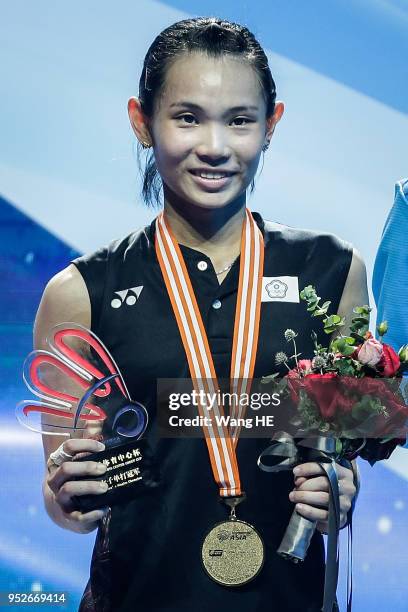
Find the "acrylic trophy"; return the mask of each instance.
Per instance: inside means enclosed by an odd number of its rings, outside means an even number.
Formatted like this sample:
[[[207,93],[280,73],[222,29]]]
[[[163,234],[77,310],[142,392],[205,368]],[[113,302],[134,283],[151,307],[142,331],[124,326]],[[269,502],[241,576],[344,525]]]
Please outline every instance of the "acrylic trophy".
[[[102,476],[87,476],[86,479],[106,481],[108,488],[107,492],[100,495],[84,495],[76,497],[78,508],[83,512],[127,501],[157,485],[156,473],[145,440],[141,438],[148,424],[148,415],[144,405],[130,399],[125,382],[112,356],[96,335],[86,328],[74,323],[62,323],[54,328],[46,343],[49,350],[36,350],[30,353],[24,362],[23,377],[28,388],[39,400],[24,400],[17,405],[16,416],[21,424],[32,431],[51,436],[64,436],[68,438],[92,438],[104,442],[105,450],[72,460],[90,460],[104,463],[108,469]]]

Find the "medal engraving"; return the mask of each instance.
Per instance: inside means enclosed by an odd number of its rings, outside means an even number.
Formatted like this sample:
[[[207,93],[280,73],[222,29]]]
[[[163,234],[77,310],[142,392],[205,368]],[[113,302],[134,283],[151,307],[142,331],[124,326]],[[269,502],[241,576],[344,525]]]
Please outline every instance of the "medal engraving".
[[[264,543],[256,530],[251,524],[235,519],[223,521],[217,524],[208,532],[203,541],[201,553],[202,563],[207,574],[216,582],[225,586],[240,586],[249,582],[257,576],[263,566],[264,560]]]

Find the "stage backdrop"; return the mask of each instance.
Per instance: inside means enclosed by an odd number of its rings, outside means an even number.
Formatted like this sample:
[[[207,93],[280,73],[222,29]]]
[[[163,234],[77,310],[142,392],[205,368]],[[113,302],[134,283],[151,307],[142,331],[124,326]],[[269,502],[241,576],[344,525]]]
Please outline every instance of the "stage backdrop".
[[[56,527],[44,512],[41,491],[43,460],[40,438],[19,428],[14,419],[14,404],[27,396],[21,377],[22,361],[31,348],[33,320],[45,282],[78,253],[87,252],[148,222],[153,214],[141,206],[133,135],[128,124],[126,103],[129,96],[135,94],[145,52],[155,36],[174,21],[194,15],[216,15],[247,24],[266,48],[280,99],[286,101],[286,113],[278,127],[249,206],[269,219],[290,225],[331,231],[352,242],[366,258],[370,282],[372,266],[384,221],[392,203],[395,180],[407,175],[408,109],[408,4],[406,0],[369,0],[259,1],[253,2],[176,0],[163,3],[145,0],[48,2],[1,2],[0,31],[0,131],[1,137],[0,160],[0,346],[1,350],[0,439],[1,462],[0,591],[55,590],[68,592],[70,599],[64,610],[75,611],[87,577],[94,535],[76,535]],[[355,513],[354,612],[407,610],[408,539],[407,506],[408,453],[401,449],[389,462],[373,468],[361,463],[362,489]],[[344,567],[338,594],[344,607]]]

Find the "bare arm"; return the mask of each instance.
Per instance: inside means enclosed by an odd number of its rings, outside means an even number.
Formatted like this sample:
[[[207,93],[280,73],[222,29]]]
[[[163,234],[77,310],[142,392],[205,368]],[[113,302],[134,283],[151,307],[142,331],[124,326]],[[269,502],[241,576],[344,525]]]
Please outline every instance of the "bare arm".
[[[352,260],[347,278],[339,305],[338,311],[338,315],[346,319],[345,325],[342,329],[343,335],[349,334],[351,321],[353,314],[353,309],[357,306],[369,305],[366,267],[361,255],[354,247]],[[355,485],[353,490],[350,477],[345,479],[349,481],[347,491],[348,495],[352,499],[358,493],[360,486],[360,475],[357,462],[354,460],[352,461],[354,481]],[[348,502],[345,507],[347,510]],[[323,529],[327,528],[326,524]]]
[[[353,308],[357,306],[369,305],[369,301],[367,281],[366,267],[361,255],[356,249],[353,249],[353,256],[348,276],[339,305],[338,314],[346,319],[345,327],[343,329],[343,334],[348,334],[350,330],[351,319],[353,316]],[[355,482],[357,486],[357,495],[360,487],[360,475],[357,462],[354,459],[352,462]]]
[[[75,476],[96,474],[96,462],[65,462],[59,467],[47,464],[49,455],[64,442],[64,450],[72,454],[83,451],[96,451],[100,449],[96,440],[70,440],[63,436],[43,435],[43,444],[46,469],[43,485],[44,502],[47,512],[54,522],[64,528],[81,533],[86,533],[96,528],[105,511],[97,510],[84,514],[72,508],[72,496],[79,494],[102,492],[97,481],[74,481]],[[91,323],[91,307],[88,293],[84,280],[74,265],[70,265],[52,278],[44,291],[36,317],[34,328],[34,348],[39,349],[47,349],[46,340],[54,326],[65,321],[78,323],[89,328]],[[58,373],[56,373],[54,384],[58,386]],[[52,417],[46,417],[50,423]]]
[[[338,315],[346,318],[345,326],[342,330],[343,335],[349,334],[349,327],[351,323],[351,318],[354,316],[352,311],[355,306],[369,305],[369,300],[367,284],[367,277],[365,264],[359,252],[354,248],[353,256],[348,275],[343,291],[338,310]]]
[[[297,467],[299,471],[295,479],[295,489],[290,495],[290,499],[295,503],[300,502],[303,507],[296,506],[298,513],[307,518],[317,521],[317,527],[322,533],[327,533],[328,527],[328,509],[329,498],[327,477],[321,475],[322,470],[317,463],[311,462]],[[345,325],[341,330],[342,335],[348,335],[354,307],[369,304],[365,263],[359,253],[354,248],[353,256],[348,275],[340,302],[337,314],[346,319]],[[352,460],[353,472],[349,469],[341,466],[337,467],[339,479],[340,505],[341,514],[340,519],[341,527],[346,524],[347,516],[360,485],[357,463]]]
[[[70,265],[54,276],[47,285],[43,294],[37,313],[34,325],[34,348],[48,350],[46,339],[50,336],[52,328],[56,325],[65,321],[80,323],[86,327],[91,325],[91,309],[88,292],[82,277],[74,265]],[[49,436],[43,435],[44,455],[46,462],[50,454],[67,438],[61,436]]]

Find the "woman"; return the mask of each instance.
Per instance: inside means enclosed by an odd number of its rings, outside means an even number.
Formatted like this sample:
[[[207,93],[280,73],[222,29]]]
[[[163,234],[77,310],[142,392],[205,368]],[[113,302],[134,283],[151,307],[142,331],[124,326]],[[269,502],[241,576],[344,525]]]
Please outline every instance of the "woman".
[[[99,527],[92,563],[90,581],[82,599],[81,610],[114,610],[219,611],[233,606],[235,610],[317,611],[321,608],[324,564],[322,532],[327,528],[328,484],[315,462],[298,466],[295,473],[268,475],[257,469],[256,460],[266,441],[242,438],[237,445],[233,484],[218,481],[206,442],[201,439],[162,440],[154,438],[156,380],[162,378],[188,378],[192,373],[192,360],[176,304],[184,295],[172,295],[171,273],[185,264],[183,281],[200,312],[210,351],[206,356],[220,378],[229,378],[239,335],[234,328],[236,303],[250,290],[240,278],[244,270],[252,280],[257,273],[261,284],[285,277],[290,292],[261,299],[257,283],[249,304],[255,319],[252,341],[246,345],[255,378],[272,373],[275,353],[280,350],[284,330],[293,327],[298,333],[298,348],[304,357],[313,355],[311,320],[298,298],[298,290],[311,282],[341,315],[347,315],[355,304],[368,303],[364,263],[353,247],[332,235],[296,229],[264,221],[259,214],[246,213],[246,192],[256,173],[261,153],[266,151],[285,107],[276,101],[275,86],[264,51],[247,28],[215,18],[199,18],[177,22],[158,35],[146,55],[137,98],[128,101],[130,122],[141,145],[154,151],[146,165],[142,194],[150,205],[163,185],[164,217],[91,255],[80,257],[48,283],[36,318],[35,335],[37,348],[58,321],[75,321],[94,330],[112,352],[126,380],[131,396],[148,407],[150,424],[147,434],[161,469],[162,483],[152,494],[123,505],[82,514],[74,507],[73,496],[87,493],[100,494],[104,489],[91,477],[96,474],[96,462],[64,462],[59,467],[49,459],[44,485],[45,504],[52,519],[61,526],[83,534]],[[266,544],[265,565],[257,577],[246,585],[233,588],[219,585],[204,572],[200,560],[201,543],[210,526],[227,518],[225,506],[217,503],[217,481],[221,498],[241,494],[241,483],[248,497],[237,511],[240,518],[255,526]],[[305,562],[299,566],[287,562],[275,553],[294,507],[304,516],[319,523]],[[338,466],[342,527],[356,491],[352,471]],[[99,443],[91,439],[74,439],[64,442],[60,450],[69,455],[99,450]],[[46,458],[63,442],[54,437],[44,440]],[[255,246],[251,256],[242,248],[243,232],[250,228],[249,243]],[[125,300],[131,288],[139,290],[137,299]],[[77,475],[90,477],[78,483],[72,479]]]

